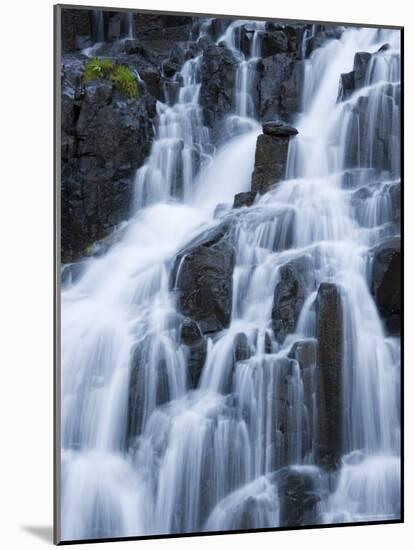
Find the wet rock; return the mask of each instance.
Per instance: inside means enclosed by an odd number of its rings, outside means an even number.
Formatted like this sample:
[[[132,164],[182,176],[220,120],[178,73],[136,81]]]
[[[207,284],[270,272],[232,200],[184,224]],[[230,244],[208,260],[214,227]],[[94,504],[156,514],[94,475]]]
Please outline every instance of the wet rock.
[[[280,104],[281,106],[281,112],[291,117],[292,114],[296,114],[300,112],[301,108],[305,66],[304,61],[296,60],[290,77],[282,83],[281,90]]]
[[[148,375],[147,371],[149,364],[149,358],[151,351],[148,343],[144,341],[137,346],[134,351],[131,360],[128,390],[128,399],[127,420],[126,441],[127,445],[131,443],[134,438],[141,433],[145,420],[144,415],[145,411],[144,404],[148,398],[148,393],[150,390],[148,383]],[[156,366],[157,370],[156,376],[152,372],[152,377],[155,381],[156,386],[155,391],[155,406],[159,406],[169,401],[170,395],[167,368],[165,359],[161,359]]]
[[[385,321],[388,331],[392,334],[399,334],[401,323],[401,288],[402,284],[401,273],[401,244],[399,238],[392,238],[377,246],[373,251],[372,270],[372,277],[371,290],[380,313]]]
[[[175,285],[178,295],[178,303],[183,314],[196,321],[204,334],[221,330],[229,325],[231,313],[232,295],[232,277],[235,258],[234,250],[225,237],[223,230],[220,229],[209,235],[208,239],[201,243],[187,249],[179,254],[176,259],[176,280]]]
[[[87,45],[87,41],[92,39],[92,26],[88,10],[70,9],[62,7],[61,25],[62,41],[62,48],[63,52],[78,50],[86,46]]]
[[[236,362],[246,360],[250,358],[252,354],[252,350],[251,349],[247,338],[244,333],[239,333],[234,340],[234,359]]]
[[[280,126],[278,129],[276,124],[272,123],[270,127],[265,126],[267,132],[272,132],[272,134],[266,133],[259,135],[257,139],[256,146],[254,170],[252,176],[252,186],[251,188],[253,192],[265,193],[277,183],[283,180],[285,176],[286,170],[288,152],[289,140],[294,133],[292,128],[287,126]]]
[[[280,269],[280,279],[275,288],[272,312],[272,326],[275,336],[279,343],[282,343],[287,335],[293,333],[295,329],[305,298],[309,272],[311,269],[311,259],[307,256],[302,256],[283,265]]]
[[[400,182],[396,182],[391,185],[389,191],[391,199],[392,209],[392,219],[394,223],[401,224],[401,186]]]
[[[334,283],[321,283],[318,292],[316,303],[316,328],[318,344],[317,363],[317,382],[316,397],[318,404],[317,427],[315,450],[315,459],[317,464],[329,469],[337,468],[342,449],[342,360],[343,338],[343,315],[340,291]]]
[[[264,58],[280,53],[285,53],[289,51],[289,41],[287,36],[283,30],[276,30],[272,32],[266,32],[260,33],[261,52],[261,56]]]
[[[287,116],[293,114],[285,110],[286,106],[284,102],[287,89],[282,87],[292,77],[297,59],[291,53],[279,53],[265,58],[258,63],[257,68],[259,75],[257,87],[258,87],[258,111],[259,115],[262,120],[270,120],[280,116]],[[301,94],[300,89],[296,93]]]
[[[374,54],[367,52],[356,52],[354,59],[353,69],[351,72],[342,74],[340,78],[340,87],[339,100],[346,100],[356,91],[369,83],[367,80],[369,67]],[[379,52],[384,51],[380,49]]]
[[[285,527],[294,527],[306,525],[314,525],[318,523],[318,515],[317,506],[321,499],[317,492],[316,473],[310,470],[308,471],[304,468],[285,468],[276,474],[273,474],[277,486],[280,504],[280,526]]]
[[[182,343],[186,346],[187,366],[187,370],[190,381],[190,387],[195,388],[198,386],[204,364],[206,359],[207,351],[207,344],[197,323],[190,319],[185,319],[181,326],[180,334]]]
[[[289,357],[297,360],[301,369],[305,369],[316,365],[317,357],[317,341],[313,339],[309,339],[305,340],[301,340],[294,343],[289,353]]]
[[[193,18],[188,16],[161,14],[154,14],[134,13],[134,24],[137,35],[147,48],[151,50],[156,54],[164,55],[170,53],[177,47],[177,43],[185,42],[191,39],[193,22]]]
[[[276,121],[268,121],[263,124],[263,133],[267,135],[275,136],[280,137],[288,137],[293,136],[298,134],[298,130],[295,128],[286,124]]]
[[[242,192],[235,195],[234,199],[233,208],[239,208],[245,206],[251,206],[254,202],[257,195],[257,193],[253,191],[250,191],[246,192]]]
[[[146,94],[137,101],[125,101],[116,94],[110,81],[104,80],[91,81],[84,88],[82,94],[78,92],[76,80],[64,78],[63,107],[61,184],[62,210],[62,232],[61,249],[63,262],[72,261],[84,255],[87,249],[92,243],[105,237],[122,221],[128,218],[132,199],[134,177],[136,169],[142,164],[149,151],[153,133],[152,121],[155,116],[155,100]]]
[[[331,27],[329,28],[325,28],[321,30],[308,40],[306,48],[306,57],[309,57],[316,49],[321,47],[325,45],[328,40],[335,40],[339,39],[344,31],[344,27]]]
[[[204,122],[208,127],[213,129],[213,138],[217,136],[224,117],[232,111],[234,103],[234,91],[237,67],[237,63],[231,51],[224,46],[218,46],[209,42],[204,51],[200,68],[201,83],[200,90],[200,105],[203,110]]]

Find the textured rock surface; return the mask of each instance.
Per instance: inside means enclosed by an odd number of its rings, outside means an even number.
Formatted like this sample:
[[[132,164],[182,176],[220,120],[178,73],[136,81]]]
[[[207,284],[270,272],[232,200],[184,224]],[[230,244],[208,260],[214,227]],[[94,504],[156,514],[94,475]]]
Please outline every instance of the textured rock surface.
[[[183,314],[196,321],[204,334],[218,331],[228,326],[230,320],[232,300],[232,278],[235,256],[233,248],[224,237],[221,228],[206,240],[193,248],[189,248],[178,255],[176,262],[177,270],[175,286],[177,290],[179,306]]]
[[[293,333],[301,310],[304,302],[309,273],[311,266],[311,259],[307,256],[302,256],[283,265],[280,269],[280,279],[275,288],[272,312],[272,326],[277,340],[281,343],[287,335]]]
[[[376,247],[373,253],[372,276],[372,284],[371,289],[379,311],[381,315],[385,320],[388,331],[392,334],[399,334],[401,326],[401,246],[399,237],[388,240]]]
[[[252,176],[252,191],[261,193],[262,194],[266,192],[274,185],[284,179],[286,170],[289,142],[290,138],[296,134],[297,130],[292,127],[273,122],[264,125],[264,133],[258,136],[256,146],[254,170]]]
[[[335,468],[338,463],[342,449],[342,360],[343,338],[343,316],[340,292],[336,285],[331,283],[321,283],[318,292],[316,304],[316,328],[318,343],[317,366],[317,386],[316,397],[318,404],[318,411],[315,456],[316,463],[329,469]]]
[[[189,376],[190,386],[194,388],[198,386],[200,378],[207,354],[207,345],[205,340],[197,323],[190,319],[185,319],[181,326],[180,334],[182,343],[186,346],[187,370]]]

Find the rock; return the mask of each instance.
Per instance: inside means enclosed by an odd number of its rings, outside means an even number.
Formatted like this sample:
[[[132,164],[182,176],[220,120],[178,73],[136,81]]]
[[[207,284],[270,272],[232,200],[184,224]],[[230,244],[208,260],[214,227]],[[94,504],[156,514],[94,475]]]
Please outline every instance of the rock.
[[[200,68],[201,81],[200,92],[200,105],[203,110],[204,123],[213,130],[213,138],[217,139],[218,134],[225,115],[229,114],[232,111],[234,103],[234,91],[237,67],[237,63],[231,51],[224,46],[217,46],[213,43],[209,43],[204,50]]]
[[[209,34],[215,43],[224,33],[230,24],[232,20],[228,19],[215,18],[211,20],[210,25],[208,29]]]
[[[178,296],[178,304],[182,313],[198,323],[204,334],[218,331],[229,326],[232,302],[232,277],[235,258],[234,250],[225,237],[223,229],[219,228],[208,236],[205,241],[189,247],[177,255],[174,272],[176,276],[175,286]]]
[[[280,279],[275,288],[272,312],[272,326],[275,336],[279,343],[282,343],[287,335],[293,333],[295,329],[305,298],[307,285],[312,267],[312,263],[309,256],[302,256],[285,264],[280,267]]]
[[[318,345],[316,339],[306,339],[294,343],[289,353],[288,357],[295,359],[298,363],[300,368],[303,387],[303,402],[304,406],[303,415],[302,448],[302,453],[305,456],[311,453],[313,448],[313,443],[315,439],[314,427],[317,416],[317,406],[315,405],[316,385],[316,376],[317,354]]]
[[[401,271],[401,247],[400,238],[392,238],[377,246],[373,251],[372,270],[372,277],[371,290],[380,313],[385,321],[388,331],[392,334],[397,335],[400,333],[401,321],[401,288],[402,284]]]
[[[393,222],[400,224],[401,222],[401,186],[400,182],[396,182],[390,186],[390,190],[389,191],[391,199],[392,209],[392,218]]]
[[[148,66],[148,67],[142,69],[139,74],[142,79],[145,83],[149,94],[158,100],[161,100],[162,98],[161,79],[159,70],[157,68]]]
[[[190,381],[190,387],[195,388],[198,386],[207,353],[207,344],[197,323],[190,319],[185,319],[181,326],[180,334],[182,343],[186,346],[187,366],[187,370]]]
[[[290,77],[282,83],[280,100],[281,112],[291,117],[294,114],[301,112],[302,102],[302,96],[305,71],[305,65],[304,61],[296,60]]]
[[[330,28],[321,30],[308,40],[306,47],[306,57],[308,57],[318,48],[324,45],[329,40],[334,40],[339,39],[344,31],[344,27],[332,27]]]
[[[305,369],[316,365],[317,357],[317,341],[313,339],[309,339],[305,340],[301,340],[294,343],[289,353],[289,357],[297,360],[301,369]]]
[[[281,116],[287,116],[294,113],[286,113],[283,103],[285,96],[286,90],[283,89],[283,84],[287,82],[292,76],[297,61],[293,55],[289,53],[280,53],[265,58],[257,64],[258,76],[258,114],[262,120],[271,120]]]
[[[258,194],[254,191],[250,191],[246,192],[242,192],[235,195],[234,199],[233,208],[239,208],[245,206],[251,206],[254,202],[257,195]]]
[[[243,333],[239,333],[234,340],[233,348],[234,350],[234,358],[235,362],[240,361],[246,360],[250,358],[252,354],[252,351],[248,342],[247,336]]]
[[[281,181],[285,178],[287,160],[289,143],[290,136],[281,136],[262,134],[257,137],[254,170],[252,176],[251,191],[263,194],[270,190],[275,184]]]
[[[285,53],[289,51],[289,43],[288,38],[283,30],[276,30],[272,32],[266,32],[260,33],[261,52],[261,56],[264,58],[280,53]]]
[[[115,93],[111,82],[106,80],[90,81],[79,94],[73,87],[71,79],[64,79],[62,133],[61,199],[62,219],[61,242],[62,262],[74,261],[84,255],[87,249],[92,243],[105,237],[122,221],[129,217],[135,172],[142,163],[149,152],[153,133],[153,119],[155,115],[155,100],[146,94],[137,101],[126,101]]]
[[[343,338],[343,315],[340,291],[334,283],[321,283],[318,292],[316,303],[316,330],[318,343],[317,364],[317,380],[316,397],[318,405],[317,426],[315,449],[315,460],[317,464],[328,469],[336,468],[340,459],[342,448],[342,360]]]
[[[62,5],[61,17],[62,48],[63,52],[78,50],[86,46],[86,42],[92,39],[92,28],[88,10],[76,9],[69,9],[63,6]]]
[[[277,486],[280,504],[280,527],[294,527],[306,525],[314,525],[318,523],[318,513],[317,506],[321,499],[317,492],[316,472],[299,469],[291,468],[284,468],[275,474],[273,474]]]
[[[366,52],[357,52],[354,57],[353,71],[347,73],[341,74],[340,81],[340,90],[338,99],[341,101],[346,100],[357,90],[368,84],[367,79],[368,75],[368,71],[373,54]]]
[[[263,124],[263,133],[267,135],[275,136],[280,137],[288,137],[293,136],[298,134],[298,130],[291,126],[281,123],[277,121],[268,121]]]
[[[177,43],[188,41],[191,37],[193,22],[193,18],[189,16],[174,15],[168,14],[153,14],[136,12],[133,16],[134,18],[134,27],[138,37],[145,46],[156,54],[165,55],[170,53],[177,47]]]
[[[170,397],[169,383],[165,359],[159,361],[156,367],[158,372],[154,373],[147,372],[150,365],[148,358],[151,356],[151,343],[144,340],[135,349],[131,360],[128,390],[128,399],[127,420],[126,441],[127,445],[141,432],[146,419],[144,417],[145,408],[143,405],[146,400],[150,401],[153,396],[155,408],[169,401]],[[155,383],[155,388],[151,387],[147,380],[150,376]],[[155,396],[149,395],[149,391],[155,391]]]

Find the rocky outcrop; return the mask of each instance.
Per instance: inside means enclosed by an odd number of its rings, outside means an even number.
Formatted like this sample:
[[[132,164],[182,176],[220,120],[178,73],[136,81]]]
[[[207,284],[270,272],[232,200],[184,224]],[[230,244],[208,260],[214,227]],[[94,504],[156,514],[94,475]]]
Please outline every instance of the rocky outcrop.
[[[372,278],[371,289],[379,311],[386,324],[388,331],[392,334],[399,334],[401,326],[401,288],[402,284],[401,271],[401,246],[399,238],[392,238],[381,244],[376,247],[373,252],[372,267]]]
[[[179,307],[184,315],[197,322],[203,334],[219,331],[228,326],[230,321],[232,301],[232,277],[235,260],[235,254],[232,246],[225,237],[225,231],[222,227],[209,234],[207,239],[202,242],[188,248],[177,255],[173,276],[177,293]]]
[[[192,38],[192,33],[193,17],[182,15],[154,14],[134,13],[134,28],[141,41],[154,52],[163,54],[172,52],[176,48],[177,43],[187,41]]]
[[[318,31],[307,41],[305,54],[308,58],[316,49],[325,45],[327,41],[331,40],[335,40],[339,39],[344,31],[344,27],[331,27],[324,25],[318,25]]]
[[[190,387],[195,388],[198,386],[207,354],[207,345],[206,340],[203,336],[197,323],[190,319],[185,319],[181,326],[180,332],[181,342],[186,346],[187,370],[189,377]]]
[[[315,448],[315,459],[316,463],[328,469],[332,469],[336,467],[340,458],[342,447],[342,360],[343,338],[343,315],[340,291],[334,283],[321,283],[318,292],[316,303],[316,330],[318,343],[317,364],[317,379],[316,398],[318,403],[317,430]]]
[[[276,286],[274,293],[274,297],[272,311],[272,327],[277,340],[282,343],[287,335],[294,332],[306,295],[306,288],[309,281],[308,279],[312,266],[310,256],[301,256],[281,266],[279,272],[279,281]]]
[[[233,204],[233,208],[240,208],[244,206],[251,206],[254,202],[256,198],[257,194],[257,193],[253,191],[249,191],[247,192],[242,192],[235,195]]]
[[[288,152],[289,141],[291,137],[297,134],[297,130],[289,126],[275,122],[264,124],[263,129],[264,133],[258,136],[256,146],[254,170],[252,176],[252,192],[265,193],[277,183],[283,180],[285,176]]]
[[[229,114],[233,110],[234,104],[234,91],[237,67],[237,63],[231,51],[223,45],[217,45],[205,39],[202,61],[200,68],[201,81],[199,101],[203,110],[204,122],[207,126],[213,130],[213,139],[217,142],[224,116]]]
[[[62,221],[61,244],[63,263],[79,258],[92,243],[107,236],[119,222],[128,218],[132,197],[135,171],[142,163],[148,153],[153,135],[152,119],[155,115],[155,100],[147,94],[138,101],[126,101],[116,93],[110,81],[105,80],[91,81],[84,87],[79,84],[79,77],[72,76],[65,79],[66,85],[62,94],[62,136],[61,199]],[[68,82],[78,80],[78,85],[72,88]]]

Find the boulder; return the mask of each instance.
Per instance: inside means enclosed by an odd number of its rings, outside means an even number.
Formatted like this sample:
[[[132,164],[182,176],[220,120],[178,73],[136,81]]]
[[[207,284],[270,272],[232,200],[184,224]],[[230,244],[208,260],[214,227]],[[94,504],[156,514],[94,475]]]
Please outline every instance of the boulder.
[[[188,247],[177,255],[173,276],[178,297],[178,304],[183,314],[197,322],[203,334],[215,332],[227,327],[230,321],[232,302],[232,277],[235,260],[235,255],[233,247],[226,238],[222,227],[209,234],[205,241]]]
[[[258,136],[256,146],[254,170],[252,176],[252,186],[251,188],[253,192],[265,193],[269,190],[277,183],[283,180],[285,176],[288,155],[289,139],[298,132],[288,126],[279,125],[271,122],[270,126],[264,125],[264,133]]]
[[[344,31],[344,27],[330,27],[326,28],[322,25],[323,28],[319,31],[307,41],[306,48],[306,57],[309,57],[316,49],[321,47],[325,45],[328,40],[335,40],[339,39]]]
[[[302,371],[303,370],[315,366],[317,361],[317,341],[314,339],[308,339],[304,340],[301,340],[294,343],[289,353],[289,357],[297,360]]]
[[[235,337],[233,346],[234,358],[235,362],[239,361],[243,361],[248,359],[252,356],[252,351],[248,342],[247,336],[243,333],[240,333]]]
[[[318,343],[317,364],[316,399],[318,404],[317,429],[315,448],[315,460],[317,464],[328,469],[336,468],[340,459],[342,448],[342,390],[342,381],[343,315],[341,297],[338,287],[332,283],[321,283],[318,292],[316,303],[316,331]]]
[[[279,272],[280,276],[279,281],[275,287],[272,311],[272,326],[275,336],[279,343],[282,343],[287,335],[294,332],[306,295],[306,290],[312,268],[312,263],[309,256],[301,256],[281,266]]]
[[[401,325],[401,290],[402,284],[401,261],[401,247],[400,238],[392,238],[382,243],[375,248],[373,252],[372,269],[372,277],[371,290],[380,313],[385,321],[388,331],[392,334],[399,334]]]
[[[242,192],[235,195],[234,199],[233,208],[239,208],[245,206],[251,206],[254,202],[257,195],[258,194],[254,191],[250,191],[246,192]]]

